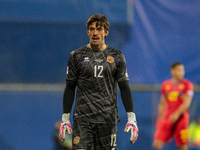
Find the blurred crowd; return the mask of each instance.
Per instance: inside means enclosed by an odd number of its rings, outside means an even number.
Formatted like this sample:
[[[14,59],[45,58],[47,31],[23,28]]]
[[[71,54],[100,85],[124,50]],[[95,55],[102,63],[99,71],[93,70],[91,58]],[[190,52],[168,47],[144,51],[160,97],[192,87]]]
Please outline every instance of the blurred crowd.
[[[189,147],[193,150],[200,150],[200,116],[199,116],[194,120],[192,120],[189,126]]]

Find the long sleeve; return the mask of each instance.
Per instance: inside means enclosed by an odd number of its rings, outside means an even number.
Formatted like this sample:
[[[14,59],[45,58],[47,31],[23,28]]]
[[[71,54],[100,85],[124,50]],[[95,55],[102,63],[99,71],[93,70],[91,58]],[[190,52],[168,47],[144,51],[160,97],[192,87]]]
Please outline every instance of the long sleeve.
[[[63,96],[63,113],[70,113],[71,111],[71,110],[74,100],[75,91],[77,82],[73,80],[66,80],[66,85]]]
[[[132,95],[129,84],[129,81],[126,80],[118,82],[119,88],[120,88],[121,96],[123,103],[123,104],[125,108],[126,112],[134,112],[134,107]]]

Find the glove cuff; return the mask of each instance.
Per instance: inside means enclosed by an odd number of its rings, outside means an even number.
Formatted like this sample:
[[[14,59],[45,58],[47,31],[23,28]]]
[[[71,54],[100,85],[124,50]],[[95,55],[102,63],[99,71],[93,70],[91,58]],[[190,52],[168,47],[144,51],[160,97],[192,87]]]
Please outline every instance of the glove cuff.
[[[132,122],[136,123],[136,116],[134,112],[127,112],[128,120],[128,122]]]
[[[62,116],[62,122],[69,122],[70,114],[71,113],[64,113]]]

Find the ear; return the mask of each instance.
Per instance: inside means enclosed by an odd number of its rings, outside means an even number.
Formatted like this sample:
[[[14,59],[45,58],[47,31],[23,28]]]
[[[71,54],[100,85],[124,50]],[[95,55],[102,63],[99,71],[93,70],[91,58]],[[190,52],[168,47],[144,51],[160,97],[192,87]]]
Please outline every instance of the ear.
[[[89,35],[89,30],[87,30],[87,35]]]
[[[173,69],[171,69],[170,72],[173,77]]]
[[[107,36],[109,34],[109,30],[108,30],[105,32],[105,36]]]

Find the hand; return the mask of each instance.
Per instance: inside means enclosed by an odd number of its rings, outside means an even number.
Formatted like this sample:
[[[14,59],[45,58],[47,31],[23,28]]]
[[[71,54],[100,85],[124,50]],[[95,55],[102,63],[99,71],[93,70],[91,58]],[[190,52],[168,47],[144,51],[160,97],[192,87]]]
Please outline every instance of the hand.
[[[71,113],[64,113],[62,116],[62,121],[61,125],[59,129],[59,138],[61,142],[64,142],[65,138],[66,130],[68,131],[68,134],[72,134],[72,130],[71,125],[69,120],[70,114]]]
[[[130,113],[132,114],[127,113],[128,115],[128,121],[124,130],[125,132],[129,132],[130,129],[131,135],[130,140],[132,144],[134,144],[138,137],[138,131],[139,131],[137,126],[135,114],[132,112]]]
[[[169,121],[172,123],[174,123],[179,119],[179,115],[176,113],[172,113],[169,117]]]
[[[68,131],[68,134],[72,134],[72,130],[70,122],[63,122],[65,123],[61,123],[61,125],[59,129],[59,138],[61,142],[64,142],[65,138],[66,130]]]

